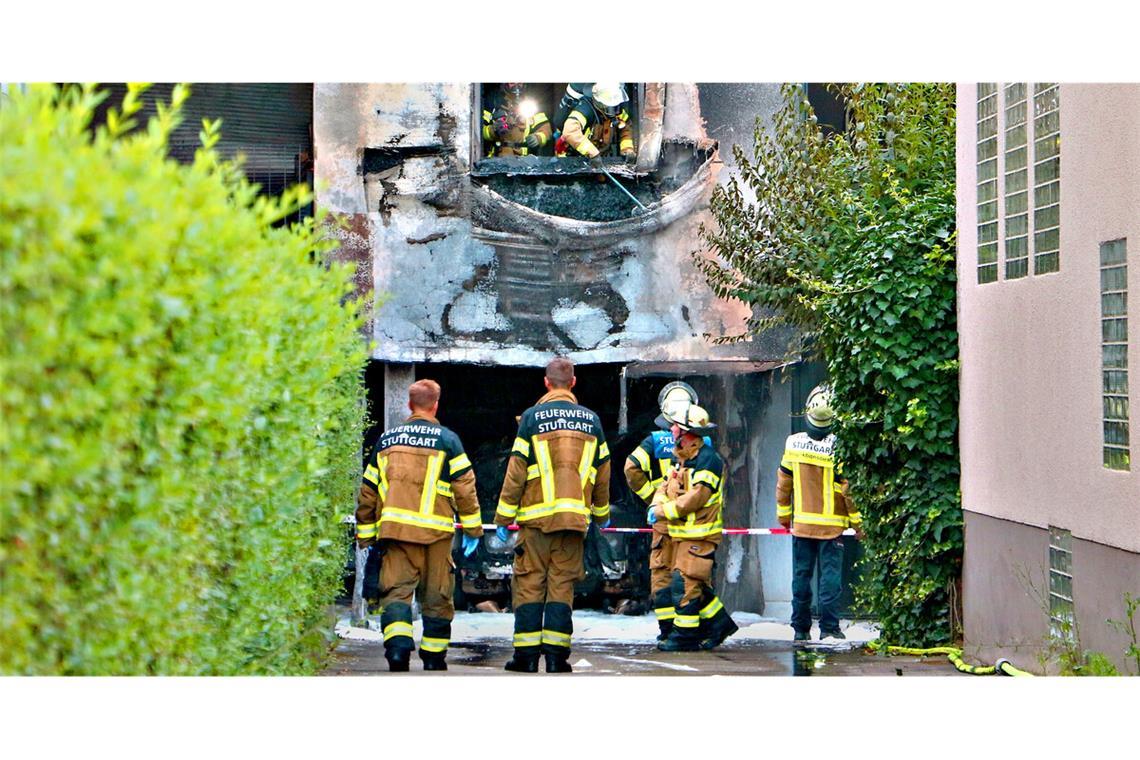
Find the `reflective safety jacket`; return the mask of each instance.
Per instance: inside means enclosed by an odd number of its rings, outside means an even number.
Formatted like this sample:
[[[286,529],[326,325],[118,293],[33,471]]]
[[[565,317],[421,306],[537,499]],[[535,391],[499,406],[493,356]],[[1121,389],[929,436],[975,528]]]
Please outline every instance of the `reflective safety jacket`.
[[[562,136],[568,144],[580,154],[587,157],[593,157],[607,151],[610,146],[617,142],[619,151],[623,153],[634,150],[633,135],[628,111],[624,108],[612,119],[598,113],[591,103],[588,97],[583,97],[570,112],[561,128]]]
[[[358,543],[363,547],[381,538],[425,545],[450,538],[453,533],[456,512],[465,534],[481,537],[483,531],[472,466],[457,435],[428,414],[415,413],[404,423],[384,432],[376,443],[360,488],[356,513]]]
[[[861,523],[860,515],[847,495],[848,482],[840,476],[833,452],[835,437],[833,433],[821,440],[814,440],[805,431],[788,436],[778,475],[776,492],[778,521],[786,527],[791,526],[793,535],[806,538],[829,539],[837,537],[848,527],[858,527]]]
[[[666,478],[654,495],[652,503],[663,507],[668,523],[669,536],[677,539],[702,540],[718,543],[722,536],[723,476],[724,462],[711,445],[705,443],[689,460],[676,460]],[[671,481],[677,484],[670,488]],[[672,490],[677,496],[670,496]]]
[[[526,410],[522,415],[501,492],[495,518],[496,525],[508,525],[512,522],[537,528],[546,533],[562,530],[586,532],[591,515],[600,525],[609,519],[610,455],[598,414],[578,404],[576,398],[568,389],[555,389],[541,398],[537,405]]]
[[[664,480],[673,463],[674,439],[670,431],[656,430],[646,437],[628,457],[624,469],[626,479],[632,491],[646,503],[650,503],[654,493]],[[705,436],[704,443],[709,446],[713,445],[711,439]]]
[[[489,103],[482,113],[482,134],[486,157],[494,157],[520,155],[528,155],[530,149],[525,142],[526,138],[532,134],[536,134],[540,141],[539,147],[545,146],[552,139],[553,131],[549,118],[541,110],[525,120],[518,112],[519,101],[509,98],[501,98],[497,101]],[[502,125],[508,126],[506,132],[495,128]]]

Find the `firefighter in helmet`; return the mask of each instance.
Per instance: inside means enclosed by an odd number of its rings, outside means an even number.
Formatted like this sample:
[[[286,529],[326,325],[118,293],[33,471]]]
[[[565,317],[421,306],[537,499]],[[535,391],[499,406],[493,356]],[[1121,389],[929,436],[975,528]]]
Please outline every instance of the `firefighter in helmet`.
[[[482,116],[482,133],[485,157],[524,156],[542,152],[552,139],[552,127],[548,117],[541,108],[535,98],[527,96],[525,84],[520,83],[503,83],[497,93],[492,94],[484,105]]]
[[[656,491],[647,518],[652,524],[664,519],[673,545],[673,570],[671,586],[675,614],[670,634],[656,646],[663,651],[691,651],[714,648],[738,630],[713,588],[715,553],[722,536],[723,522],[722,515],[724,462],[703,436],[714,432],[718,426],[710,422],[708,412],[695,404],[684,403],[670,409],[658,419],[669,423],[675,441],[672,466],[664,482]]]
[[[792,621],[795,641],[810,641],[812,592],[811,580],[818,561],[819,621],[821,639],[846,637],[839,629],[838,602],[840,596],[844,546],[842,534],[849,526],[855,529],[857,538],[861,537],[861,516],[848,496],[848,485],[834,456],[835,437],[832,427],[835,416],[832,390],[828,384],[820,384],[810,392],[805,407],[807,431],[788,436],[777,477],[777,517],[782,527],[791,527],[793,544]]]
[[[590,158],[609,153],[614,146],[630,164],[637,159],[628,107],[629,99],[624,85],[613,81],[581,85],[582,91],[572,89],[575,85],[568,86],[567,93],[559,107],[558,119],[563,111],[569,110],[560,126],[561,134],[555,146],[556,155],[576,154]],[[580,94],[577,100],[567,103],[572,94]]]
[[[658,402],[662,415],[656,422],[661,429],[653,431],[634,449],[625,462],[624,473],[631,491],[649,506],[656,490],[664,481],[673,463],[674,439],[668,419],[672,413],[677,413],[685,405],[699,403],[697,393],[689,384],[679,381],[672,381],[659,392]],[[660,629],[659,641],[663,641],[672,629],[675,612],[671,594],[671,583],[673,568],[673,544],[664,521],[654,523],[649,561],[650,577],[650,596]],[[711,440],[706,437],[705,442],[711,446]]]

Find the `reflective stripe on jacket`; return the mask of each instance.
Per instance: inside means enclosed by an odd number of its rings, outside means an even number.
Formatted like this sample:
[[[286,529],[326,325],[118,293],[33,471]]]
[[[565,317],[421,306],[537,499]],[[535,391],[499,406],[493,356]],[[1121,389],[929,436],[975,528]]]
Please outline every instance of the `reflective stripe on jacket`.
[[[598,523],[607,522],[610,513],[609,496],[610,456],[600,420],[596,413],[577,404],[575,396],[568,389],[555,389],[541,398],[538,404],[523,413],[508,465],[495,517],[495,524],[508,525],[514,521],[548,532],[563,530],[586,532],[591,516]]]
[[[384,432],[377,442],[361,483],[356,513],[358,541],[363,545],[382,539],[391,539],[426,545],[453,535],[456,513],[465,534],[482,536],[482,525],[472,465],[455,433],[427,414],[415,413],[403,424]]]
[[[849,526],[857,527],[862,523],[859,514],[847,495],[847,481],[838,475],[838,468],[834,458],[835,435],[831,434],[821,440],[814,440],[806,433],[802,432],[788,436],[777,479],[777,517],[783,526],[791,525],[793,535],[806,538],[829,539],[837,537]]]

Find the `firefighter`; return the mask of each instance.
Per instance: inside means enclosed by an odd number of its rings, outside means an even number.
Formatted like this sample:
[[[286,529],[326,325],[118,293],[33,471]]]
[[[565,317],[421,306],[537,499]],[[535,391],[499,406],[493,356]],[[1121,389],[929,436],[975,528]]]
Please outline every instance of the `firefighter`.
[[[685,382],[675,381],[666,385],[659,394],[658,401],[662,416],[655,421],[661,429],[651,432],[628,457],[624,467],[624,473],[630,489],[649,506],[654,494],[663,482],[672,465],[674,440],[667,417],[678,405],[696,404],[699,400],[695,390]],[[652,523],[653,533],[649,559],[650,579],[650,596],[660,629],[659,641],[665,640],[671,630],[675,613],[670,589],[673,569],[673,545],[665,521]],[[705,438],[706,443],[711,444],[711,440]]]
[[[356,515],[358,544],[363,547],[378,543],[379,552],[384,555],[380,578],[383,609],[381,619],[385,651],[390,672],[407,672],[413,647],[411,602],[418,597],[422,611],[423,629],[419,654],[425,670],[446,670],[446,656],[454,613],[451,541],[454,531],[454,512],[458,514],[463,533],[463,553],[471,555],[483,533],[473,468],[457,435],[437,421],[440,387],[432,380],[418,380],[409,387],[410,417],[402,424],[385,431],[377,441],[359,491]]]
[[[668,520],[668,531],[673,543],[672,597],[675,609],[674,623],[668,637],[656,646],[663,651],[691,651],[714,648],[739,629],[712,588],[716,549],[722,537],[723,461],[702,436],[714,432],[717,426],[710,422],[708,412],[694,404],[681,404],[662,417],[671,424],[671,431],[676,441],[673,452],[674,462],[665,481],[657,490],[647,517],[650,522]]]
[[[535,154],[550,143],[552,138],[552,127],[548,117],[541,109],[534,98],[526,96],[525,85],[518,83],[505,83],[500,86],[500,90],[484,104],[482,134],[486,157],[497,157]]]
[[[788,436],[777,478],[777,517],[783,528],[791,527],[793,547],[792,614],[791,620],[795,641],[810,641],[812,592],[810,583],[818,560],[819,622],[821,639],[829,638],[844,639],[845,635],[840,631],[837,606],[840,595],[844,548],[842,534],[848,526],[855,528],[857,538],[861,537],[861,517],[847,495],[848,484],[834,458],[835,435],[831,432],[834,416],[832,391],[827,384],[822,384],[810,391],[805,408],[807,431]]]
[[[637,160],[628,108],[628,98],[624,86],[619,83],[594,83],[585,87],[581,97],[569,107],[569,112],[560,126],[561,135],[556,144],[555,155],[567,155],[572,150],[585,157],[594,158],[609,151],[614,144],[629,164]],[[560,107],[561,112],[571,91],[568,86],[568,93]]]
[[[537,673],[539,655],[544,653],[546,673],[570,672],[573,591],[575,582],[583,577],[583,541],[591,519],[604,529],[610,522],[609,488],[610,458],[599,415],[578,404],[572,389],[576,383],[571,360],[558,356],[547,365],[544,382],[548,392],[522,414],[504,480],[495,517],[499,538],[507,540],[507,526],[516,521],[519,527],[512,578],[512,603],[515,615],[512,659],[505,666],[508,671]]]

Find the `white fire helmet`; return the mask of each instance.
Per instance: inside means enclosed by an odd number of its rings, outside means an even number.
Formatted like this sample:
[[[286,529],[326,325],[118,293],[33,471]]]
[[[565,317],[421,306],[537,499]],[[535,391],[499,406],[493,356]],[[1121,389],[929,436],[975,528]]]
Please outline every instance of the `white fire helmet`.
[[[681,381],[673,381],[664,386],[658,395],[658,402],[661,413],[668,421],[680,414],[686,406],[699,403],[699,399],[696,391],[689,385]]]
[[[616,116],[622,103],[628,99],[622,83],[612,82],[593,83],[591,90],[591,97],[595,106],[608,117]]]
[[[818,428],[827,428],[833,423],[835,415],[833,407],[833,393],[831,387],[827,382],[816,386],[809,394],[805,407],[805,412],[808,422]]]

